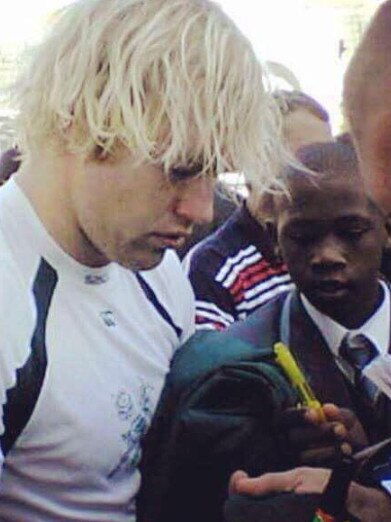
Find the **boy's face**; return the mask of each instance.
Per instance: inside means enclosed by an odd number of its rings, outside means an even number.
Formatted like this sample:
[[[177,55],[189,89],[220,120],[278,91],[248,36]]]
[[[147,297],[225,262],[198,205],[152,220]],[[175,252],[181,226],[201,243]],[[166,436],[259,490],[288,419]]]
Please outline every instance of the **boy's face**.
[[[303,178],[296,178],[290,183],[291,201],[284,197],[277,203],[277,231],[280,248],[293,280],[301,291],[317,309],[341,323],[351,327],[359,324],[373,311],[378,295],[378,285],[377,281],[382,252],[386,236],[383,220],[377,210],[370,205],[359,178],[347,175],[336,176],[322,175],[315,186],[313,182]]]

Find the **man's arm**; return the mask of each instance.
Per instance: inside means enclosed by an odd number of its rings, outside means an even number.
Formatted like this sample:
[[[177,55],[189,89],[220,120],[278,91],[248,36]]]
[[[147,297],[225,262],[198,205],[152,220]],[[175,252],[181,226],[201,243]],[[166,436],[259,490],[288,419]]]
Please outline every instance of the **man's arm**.
[[[204,256],[201,251],[195,253],[190,252],[183,262],[195,294],[196,302],[196,329],[202,329],[223,330],[238,319],[234,301],[232,296],[228,290],[216,280],[216,274],[218,270],[218,265],[221,261],[216,254],[207,250]]]

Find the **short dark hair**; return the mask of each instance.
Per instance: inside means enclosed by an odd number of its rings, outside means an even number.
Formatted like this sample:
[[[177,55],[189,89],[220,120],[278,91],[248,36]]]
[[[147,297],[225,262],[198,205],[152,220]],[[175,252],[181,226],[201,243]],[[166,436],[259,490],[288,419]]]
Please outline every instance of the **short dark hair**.
[[[351,176],[359,178],[361,177],[358,158],[352,141],[347,139],[330,142],[309,144],[300,148],[297,153],[297,158],[302,165],[314,173],[325,174],[335,174],[339,176]],[[287,167],[286,172],[286,179],[297,176],[306,176],[310,177],[312,173],[303,171],[296,167]],[[368,194],[368,202],[369,208],[373,211],[380,212],[379,208]],[[316,183],[316,176],[313,181]]]
[[[283,90],[276,90],[273,94],[273,96],[278,105],[283,116],[287,115],[299,109],[303,109],[306,110],[324,122],[329,122],[329,115],[325,108],[316,100],[304,92],[295,90],[291,91]]]
[[[337,172],[342,175],[348,173],[359,174],[359,165],[357,155],[353,146],[351,143],[342,141],[332,141],[334,142],[316,143],[306,145],[300,148],[297,153],[297,158],[299,162],[313,172],[322,173],[332,173]],[[296,167],[292,170],[298,170]]]

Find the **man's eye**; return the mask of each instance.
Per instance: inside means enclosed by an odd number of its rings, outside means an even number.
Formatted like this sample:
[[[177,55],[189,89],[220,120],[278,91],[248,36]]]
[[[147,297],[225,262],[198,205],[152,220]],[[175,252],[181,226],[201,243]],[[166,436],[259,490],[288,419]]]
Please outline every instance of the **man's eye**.
[[[185,166],[171,167],[169,173],[170,181],[174,183],[191,179],[199,175],[202,171],[202,166],[197,164],[189,167]]]

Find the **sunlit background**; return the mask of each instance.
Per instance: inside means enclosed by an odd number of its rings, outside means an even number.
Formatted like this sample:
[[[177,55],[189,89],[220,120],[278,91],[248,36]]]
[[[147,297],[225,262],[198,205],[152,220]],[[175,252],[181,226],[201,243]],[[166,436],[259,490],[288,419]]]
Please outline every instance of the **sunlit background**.
[[[278,87],[289,88],[299,88],[316,98],[329,111],[334,131],[339,133],[344,127],[340,108],[342,79],[348,61],[372,13],[381,0],[220,0],[219,3],[236,22],[251,41],[260,59],[268,64],[273,75],[272,84]],[[15,76],[24,54],[29,47],[40,39],[43,27],[50,22],[52,15],[71,0],[2,0],[0,14],[0,92],[4,94],[0,99],[0,123],[9,117],[9,101],[7,95],[7,87]],[[8,145],[7,125],[3,125],[3,130],[0,134],[0,149]]]

